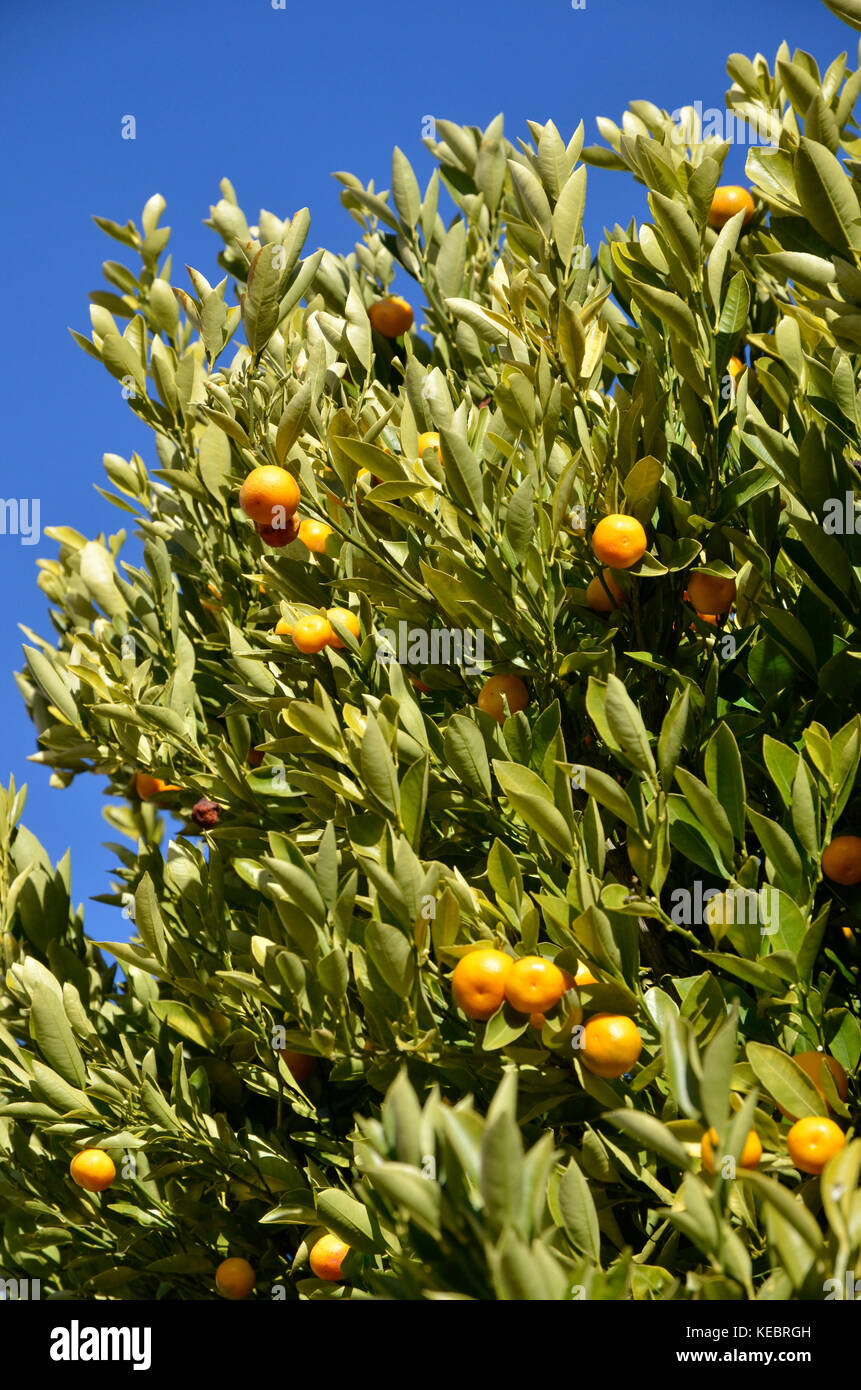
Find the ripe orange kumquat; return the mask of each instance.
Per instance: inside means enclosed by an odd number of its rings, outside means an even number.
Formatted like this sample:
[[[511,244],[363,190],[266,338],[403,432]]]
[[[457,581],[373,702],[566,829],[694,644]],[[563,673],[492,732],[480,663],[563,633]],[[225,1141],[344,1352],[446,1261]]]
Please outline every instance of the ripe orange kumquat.
[[[736,596],[736,582],[730,579],[695,572],[688,577],[687,598],[701,616],[710,617],[727,613],[731,609]]]
[[[321,651],[325,646],[330,645],[334,634],[327,618],[319,615],[309,615],[299,619],[294,625],[292,633],[292,639],[297,649],[305,654],[315,654]]]
[[[137,794],[142,801],[167,793],[179,791],[179,787],[174,784],[169,784],[159,778],[143,772],[136,772],[135,777],[135,787]]]
[[[506,713],[503,704],[503,694],[508,703],[509,710],[512,715],[525,709],[530,701],[526,685],[518,676],[511,674],[492,675],[484,684],[477,698],[478,708],[488,714],[500,724],[504,723]]]
[[[515,960],[507,974],[505,982],[505,997],[512,1008],[521,1013],[544,1013],[553,1008],[565,992],[566,986],[564,974],[554,963],[540,956],[530,956]]]
[[[116,1176],[116,1168],[111,1158],[104,1150],[97,1148],[89,1148],[81,1151],[72,1158],[70,1165],[70,1175],[77,1186],[89,1192],[102,1192],[111,1186]]]
[[[575,986],[580,987],[592,984],[598,984],[598,981],[587,965],[579,962],[577,970],[573,978],[573,982]]]
[[[299,524],[298,534],[300,541],[305,545],[307,549],[317,554],[324,554],[326,550],[326,543],[329,536],[333,534],[333,530],[325,523],[307,518]]]
[[[709,225],[714,228],[722,228],[737,212],[744,211],[743,227],[747,226],[754,214],[755,206],[752,196],[746,188],[736,185],[725,185],[717,188],[713,196],[708,217]]]
[[[300,491],[291,474],[283,468],[275,465],[262,465],[252,470],[246,478],[241,488],[239,496],[240,506],[250,520],[264,526],[280,526],[293,516],[299,505]]]
[[[593,576],[587,587],[586,594],[586,602],[593,611],[599,613],[609,613],[615,608],[627,604],[628,600],[626,593],[617,582],[609,568],[605,568],[602,572],[602,577]]]
[[[482,948],[469,952],[458,961],[452,976],[452,992],[455,1003],[473,1021],[487,1021],[502,1004],[505,994],[506,979],[514,963],[510,955],[495,949]]]
[[[293,623],[284,617],[278,618],[274,631],[276,636],[290,636],[293,631]]]
[[[755,1130],[751,1129],[747,1135],[739,1161],[739,1165],[743,1168],[751,1170],[757,1167],[762,1156],[762,1144]],[[701,1142],[701,1154],[703,1167],[709,1174],[714,1175],[715,1169],[715,1151],[718,1145],[718,1136],[715,1129],[711,1129],[703,1134]]]
[[[821,865],[823,873],[829,879],[843,886],[853,886],[861,882],[861,837],[854,835],[841,835],[833,839],[826,848],[822,856]]]
[[[255,530],[264,544],[273,548],[282,548],[294,541],[299,533],[299,523],[294,515],[286,519],[283,525],[272,526],[255,522]]]
[[[440,436],[438,432],[430,431],[420,433],[418,437],[417,449],[419,457],[423,455],[425,450],[430,448],[435,449],[441,460],[441,447]]]
[[[341,649],[346,645],[336,633],[332,620],[334,618],[351,633],[354,638],[358,639],[360,634],[360,624],[358,616],[350,610],[343,608],[332,608],[327,611],[327,617],[332,627],[332,638],[329,644],[334,648]]]
[[[220,1262],[215,1274],[215,1283],[220,1294],[230,1300],[235,1301],[247,1298],[256,1286],[256,1273],[248,1261],[239,1257],[232,1257]]]
[[[592,549],[599,563],[608,567],[623,570],[634,566],[641,559],[647,548],[647,537],[644,528],[636,518],[622,514],[612,514],[601,519],[595,527],[592,537]]]
[[[316,1241],[309,1254],[309,1261],[312,1272],[317,1278],[330,1282],[339,1282],[342,1277],[342,1264],[350,1250],[349,1246],[336,1235],[326,1234]]]
[[[584,1027],[580,1051],[580,1057],[584,1066],[595,1075],[604,1078],[616,1078],[630,1071],[639,1057],[643,1044],[638,1028],[629,1016],[600,1013],[590,1018]]]
[[[413,310],[407,301],[400,296],[395,295],[387,297],[372,304],[368,310],[368,316],[374,330],[384,337],[391,339],[395,339],[408,332],[414,321]]]
[[[812,1175],[821,1174],[829,1159],[845,1146],[845,1134],[831,1118],[807,1116],[800,1119],[793,1125],[786,1138],[790,1157],[798,1171]]]

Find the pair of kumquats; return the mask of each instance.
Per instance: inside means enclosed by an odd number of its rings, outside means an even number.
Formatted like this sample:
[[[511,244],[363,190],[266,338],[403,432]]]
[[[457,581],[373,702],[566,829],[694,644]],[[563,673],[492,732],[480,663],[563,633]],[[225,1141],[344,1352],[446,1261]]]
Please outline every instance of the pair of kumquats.
[[[241,488],[239,498],[241,508],[253,523],[262,541],[270,547],[281,548],[298,538],[309,551],[320,554],[325,553],[326,543],[333,530],[326,523],[308,518],[300,520],[296,515],[301,498],[300,490],[295,480],[287,470],[277,465],[262,465],[250,471]]]
[[[586,591],[586,602],[594,612],[607,613],[627,603],[627,595],[615,578],[612,571],[628,570],[639,562],[647,549],[647,536],[642,524],[634,517],[623,514],[612,514],[601,519],[596,526],[592,538],[592,548],[596,558],[605,568],[591,579]],[[712,620],[730,611],[736,595],[735,580],[696,572],[690,576],[685,597],[695,608],[699,616]]]
[[[536,956],[514,959],[504,952],[490,948],[479,948],[466,954],[459,960],[452,977],[452,993],[457,1006],[473,1021],[487,1021],[505,1002],[517,1012],[529,1015],[532,1027],[543,1027],[547,1012],[556,1005],[568,989],[596,983],[595,977],[582,965],[574,977],[545,958]],[[578,1054],[584,1066],[595,1075],[606,1078],[616,1078],[628,1072],[636,1062],[642,1049],[642,1039],[634,1021],[627,1016],[601,1013],[593,1016],[585,1025]]]
[[[807,1116],[796,1121],[787,1134],[787,1149],[794,1166],[802,1173],[813,1176],[820,1176],[828,1161],[845,1147],[845,1135],[834,1121],[824,1116]],[[738,1162],[741,1168],[753,1171],[758,1165],[763,1153],[761,1141],[755,1130],[749,1130]],[[702,1136],[701,1155],[704,1169],[712,1176],[715,1172],[715,1152],[718,1146],[718,1135],[713,1128]]]
[[[799,1172],[816,1176],[820,1175],[829,1159],[845,1147],[845,1134],[829,1116],[804,1116],[799,1118],[778,1103],[777,1107],[784,1118],[794,1121],[787,1135],[787,1145],[790,1158]],[[826,1109],[830,1109],[821,1080],[823,1069],[828,1068],[838,1095],[844,1103],[848,1095],[848,1076],[836,1059],[822,1052],[811,1050],[794,1055],[792,1059],[811,1080],[822,1098]],[[763,1152],[761,1142],[755,1130],[750,1129],[738,1161],[741,1167],[749,1170],[757,1167]],[[717,1132],[713,1128],[702,1136],[701,1151],[703,1166],[710,1175],[715,1173],[715,1150],[718,1144]]]
[[[360,624],[358,616],[350,610],[343,608],[328,609],[325,616],[318,614],[305,615],[292,623],[283,617],[279,619],[274,630],[277,636],[290,636],[298,650],[305,654],[317,654],[326,647],[342,650],[346,645],[337,633],[334,623],[338,623],[358,640],[360,633]]]
[[[313,1274],[319,1279],[329,1282],[338,1282],[342,1277],[342,1264],[350,1250],[349,1246],[334,1234],[325,1234],[316,1241],[309,1254],[309,1264]],[[223,1261],[216,1270],[215,1283],[219,1293],[226,1298],[233,1301],[246,1299],[256,1287],[256,1274],[252,1265],[242,1257],[232,1257]]]

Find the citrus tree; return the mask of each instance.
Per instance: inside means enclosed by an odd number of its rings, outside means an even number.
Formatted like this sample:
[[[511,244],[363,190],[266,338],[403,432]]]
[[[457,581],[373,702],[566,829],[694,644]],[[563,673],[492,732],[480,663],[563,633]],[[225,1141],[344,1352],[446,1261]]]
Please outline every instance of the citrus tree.
[[[485,130],[437,121],[427,188],[396,148],[388,192],[338,174],[360,238],[352,254],[305,253],[310,213],[247,219],[226,179],[210,216],[222,278],[189,268],[187,286],[174,285],[161,197],[148,200],[139,226],[96,219],[134,264],[108,260],[80,346],[117,378],[136,417],[153,430],[153,462],[105,454],[105,470],[124,528],[95,538],[53,527],[59,557],[40,564],[54,635],[28,634],[20,685],[55,787],[87,773],[105,782],[118,866],[106,901],[133,921],[131,941],[92,943],[70,903],[68,860],[54,867],[21,821],[24,797],[12,784],[0,799],[0,889],[5,977],[0,1003],[0,1275],[40,1278],[48,1296],[187,1299],[232,1298],[766,1299],[835,1297],[861,1270],[861,1140],[853,1139],[859,1058],[861,548],[854,527],[861,412],[861,141],[853,116],[861,75],[842,54],[828,69],[782,44],[774,63],[732,55],[727,108],[770,133],[747,157],[748,191],[720,182],[729,145],[645,101],[600,128],[607,144],[583,149],[583,126],[566,142],[551,121],[511,145],[499,117]],[[629,173],[648,190],[650,221],[615,227],[595,251],[582,231],[589,164]],[[129,526],[143,543],[140,564],[122,558]],[[392,292],[396,272],[416,283],[411,303]],[[831,5],[861,29],[855,0]]]

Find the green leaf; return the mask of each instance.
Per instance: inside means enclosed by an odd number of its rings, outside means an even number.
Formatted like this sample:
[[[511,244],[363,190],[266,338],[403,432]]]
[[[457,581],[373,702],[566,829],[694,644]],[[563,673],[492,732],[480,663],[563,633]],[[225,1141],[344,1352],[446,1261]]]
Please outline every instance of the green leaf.
[[[486,1125],[481,1148],[481,1184],[486,1214],[489,1221],[500,1227],[517,1224],[521,1208],[523,1171],[523,1144],[519,1128],[513,1116],[502,1112]]]
[[[448,723],[444,738],[444,754],[451,770],[458,779],[478,796],[490,798],[492,794],[490,767],[483,736],[475,723],[465,715],[455,714]]]
[[[505,795],[511,803],[518,815],[548,843],[565,855],[573,850],[573,841],[571,831],[564,817],[554,804],[548,787],[534,772],[522,765],[494,760],[493,769]]]
[[[145,873],[135,893],[135,924],[143,942],[149,951],[162,965],[167,963],[167,943],[163,924],[153,884],[149,873]]]
[[[792,895],[800,893],[803,880],[802,864],[797,848],[790,837],[780,825],[747,806],[746,810],[749,821],[765,853],[772,864],[782,886]]]
[[[703,1109],[708,1125],[722,1132],[730,1110],[730,1090],[737,1052],[737,1028],[736,1017],[731,1017],[719,1029],[705,1050],[700,1091]]]
[[[32,1063],[33,1085],[38,1094],[37,1099],[41,1096],[61,1114],[74,1113],[97,1115],[98,1111],[84,1092],[67,1082],[53,1070],[35,1058]]]
[[[695,319],[690,309],[678,295],[632,279],[629,283],[630,290],[635,299],[655,314],[661,325],[666,325],[694,350],[700,346]]]
[[[365,933],[365,944],[372,961],[391,990],[401,999],[409,998],[415,979],[415,953],[409,939],[395,927],[383,921],[373,919],[368,922]]]
[[[658,741],[658,761],[662,786],[666,792],[671,788],[677,764],[680,758],[689,715],[690,703],[688,687],[680,694],[675,694],[672,705],[663,720]]]
[[[639,1144],[653,1151],[680,1169],[685,1170],[690,1167],[691,1161],[685,1148],[666,1126],[656,1117],[640,1111],[623,1109],[606,1113],[603,1118],[634,1138]]]
[[[747,1045],[747,1058],[758,1080],[766,1091],[795,1119],[822,1114],[823,1103],[821,1095],[811,1080],[798,1064],[777,1048],[751,1041]]]
[[[278,325],[280,316],[279,291],[285,267],[285,248],[279,243],[266,243],[255,255],[249,267],[245,292],[240,299],[243,326],[249,348],[255,357],[262,352]]]
[[[385,1250],[385,1244],[379,1231],[365,1206],[353,1196],[337,1188],[330,1188],[317,1193],[317,1210],[320,1220],[335,1234],[353,1248],[370,1254]]]
[[[421,211],[421,196],[418,183],[409,161],[398,146],[394,147],[392,162],[392,196],[397,211],[402,220],[411,228],[415,226]]]
[[[561,191],[552,214],[552,235],[566,272],[570,264],[574,247],[580,234],[585,207],[587,174],[586,166],[582,165],[570,175]]]
[[[575,1248],[591,1258],[596,1264],[600,1264],[600,1232],[597,1211],[588,1181],[572,1156],[562,1177],[558,1191],[559,1209],[566,1233]]]
[[[399,806],[399,788],[395,765],[390,750],[378,723],[373,716],[369,715],[366,722],[365,731],[361,746],[361,763],[362,775],[368,789],[387,810],[396,813]]]
[[[795,154],[794,171],[798,197],[805,215],[816,231],[831,245],[840,250],[861,248],[861,209],[851,181],[837,158],[825,146],[802,136]]]
[[[439,430],[446,476],[451,480],[452,490],[459,501],[464,505],[470,507],[476,517],[480,517],[484,509],[482,472],[477,459],[466,441],[459,432],[442,425]]]
[[[53,991],[43,986],[37,986],[31,994],[30,1034],[47,1062],[69,1084],[78,1087],[84,1086],[86,1079],[86,1068],[62,1004]]]
[[[825,0],[827,7],[839,18],[857,30],[861,30],[861,0]]]
[[[703,783],[682,767],[677,767],[676,772],[676,779],[695,817],[716,843],[725,862],[731,863],[734,850],[733,831],[726,813],[718,797]]]
[[[604,712],[613,738],[628,761],[640,771],[654,777],[656,772],[654,759],[643,720],[636,706],[628,694],[622,681],[616,675],[608,675]]]
[[[437,1183],[430,1181],[414,1168],[404,1163],[389,1162],[366,1170],[366,1180],[376,1189],[381,1192],[392,1206],[406,1213],[410,1219],[432,1236],[438,1237],[440,1233],[441,1192]]]
[[[35,648],[25,645],[23,649],[29,668],[48,701],[56,707],[60,714],[76,728],[81,727],[79,714],[72,694],[60,675],[48,658]]]

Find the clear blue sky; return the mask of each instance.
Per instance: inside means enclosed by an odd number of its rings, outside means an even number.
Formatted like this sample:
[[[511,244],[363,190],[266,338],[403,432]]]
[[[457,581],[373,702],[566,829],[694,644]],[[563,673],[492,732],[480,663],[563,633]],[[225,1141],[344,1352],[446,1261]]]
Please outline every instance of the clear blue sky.
[[[724,107],[725,59],[732,50],[773,59],[781,39],[813,53],[823,68],[844,48],[857,65],[857,36],[815,0],[757,0],[745,5],[690,4],[690,0],[587,0],[586,10],[574,10],[569,0],[441,0],[435,3],[362,5],[339,0],[274,9],[270,0],[151,0],[139,7],[108,0],[44,0],[35,6],[6,4],[0,26],[6,80],[2,98],[4,219],[1,226],[5,325],[0,352],[5,402],[0,497],[40,497],[42,525],[67,524],[89,535],[119,530],[124,517],[93,490],[103,482],[101,454],[140,451],[152,462],[149,436],[126,407],[112,378],[73,343],[66,326],[89,332],[87,292],[103,287],[100,262],[125,254],[92,224],[91,214],[138,222],[145,199],[158,191],[168,200],[163,222],[173,227],[174,282],[183,286],[186,261],[215,279],[218,238],[201,224],[224,176],[230,177],[251,224],[262,206],[282,217],[307,204],[313,216],[309,245],[351,250],[357,229],[339,202],[332,170],[346,170],[388,188],[392,146],[400,145],[425,181],[432,165],[421,143],[422,118],[431,115],[482,126],[503,109],[509,138],[528,135],[525,121],[552,118],[567,139],[582,117],[588,144],[597,142],[596,115],[619,119],[630,99],[648,99],[670,111],[687,103]],[[100,843],[114,836],[100,815],[105,804],[102,780],[85,776],[66,792],[49,788],[47,770],[27,762],[36,742],[11,674],[21,663],[19,622],[48,635],[47,603],[36,584],[36,559],[56,552],[47,538],[32,546],[0,534],[0,778],[30,784],[26,820],[56,860],[71,846],[75,902],[108,890],[113,857]],[[643,193],[626,175],[590,172],[586,227],[594,251],[603,227],[645,212]],[[125,937],[128,925],[113,908],[88,903],[88,931],[100,940]],[[726,170],[741,181],[745,150],[737,147]],[[136,119],[136,140],[121,139],[121,121],[129,113]]]

